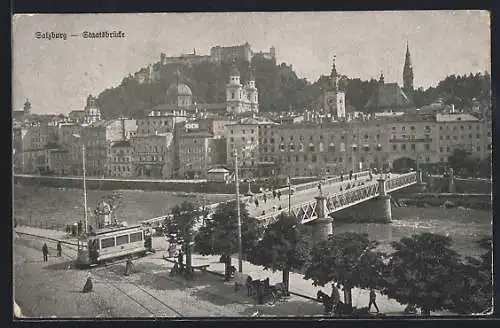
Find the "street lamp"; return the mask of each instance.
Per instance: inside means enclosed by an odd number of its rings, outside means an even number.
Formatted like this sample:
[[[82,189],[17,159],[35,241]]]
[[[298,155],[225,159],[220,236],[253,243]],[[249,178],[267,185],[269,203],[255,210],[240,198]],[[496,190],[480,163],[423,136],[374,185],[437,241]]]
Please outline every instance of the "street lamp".
[[[240,200],[239,193],[239,186],[238,165],[238,152],[236,151],[234,152],[235,156],[235,169],[236,191],[236,196],[237,210],[238,232],[238,270],[241,274],[242,270],[242,242],[241,221],[240,207],[239,198]]]
[[[82,147],[83,177],[83,183],[84,203],[84,216],[85,222],[84,231],[86,235],[87,233],[88,222],[87,209],[87,205],[86,184],[86,155],[85,157],[86,151],[85,143],[82,139],[81,136],[77,134],[73,134],[73,138],[74,137],[81,140],[82,142]]]

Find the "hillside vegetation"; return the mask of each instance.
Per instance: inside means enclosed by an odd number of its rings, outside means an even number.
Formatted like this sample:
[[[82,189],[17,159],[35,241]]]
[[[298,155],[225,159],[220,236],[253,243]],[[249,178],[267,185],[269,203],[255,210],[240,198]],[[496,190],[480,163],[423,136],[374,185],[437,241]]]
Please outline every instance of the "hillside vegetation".
[[[122,115],[136,117],[145,110],[165,102],[166,91],[169,86],[177,81],[175,73],[178,67],[182,73],[182,81],[191,87],[196,103],[204,103],[225,102],[225,87],[228,81],[230,62],[224,62],[220,64],[206,62],[189,66],[175,64],[167,65],[162,72],[160,80],[156,82],[140,84],[130,75],[122,80],[121,85],[102,91],[98,98],[104,118],[115,118]],[[290,111],[301,112],[306,109],[318,108],[318,100],[324,89],[328,87],[328,76],[322,76],[313,83],[297,76],[291,65],[284,63],[277,65],[275,61],[256,56],[252,60],[252,65],[259,93],[260,112],[279,111]],[[431,87],[425,90],[421,88],[415,91],[414,99],[418,107],[429,104],[441,97],[446,104],[454,103],[457,108],[471,107],[473,97],[489,105],[490,89],[490,77],[488,73],[462,76],[448,76],[435,87]],[[340,83],[346,92],[346,100],[348,111],[363,110],[377,82],[376,80],[365,81],[358,78],[351,78],[343,76]],[[236,63],[240,71],[242,83],[248,80],[249,73],[249,64],[240,61]]]

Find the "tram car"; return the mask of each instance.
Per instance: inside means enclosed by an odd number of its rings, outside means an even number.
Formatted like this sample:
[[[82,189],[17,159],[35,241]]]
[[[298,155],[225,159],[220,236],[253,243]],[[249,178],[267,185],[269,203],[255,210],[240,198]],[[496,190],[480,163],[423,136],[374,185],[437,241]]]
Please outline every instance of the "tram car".
[[[103,228],[91,233],[84,239],[79,240],[78,245],[78,255],[76,261],[76,267],[86,267],[93,266],[119,259],[131,256],[145,256],[147,252],[152,250],[151,232],[138,225],[129,227],[117,226],[111,226]]]

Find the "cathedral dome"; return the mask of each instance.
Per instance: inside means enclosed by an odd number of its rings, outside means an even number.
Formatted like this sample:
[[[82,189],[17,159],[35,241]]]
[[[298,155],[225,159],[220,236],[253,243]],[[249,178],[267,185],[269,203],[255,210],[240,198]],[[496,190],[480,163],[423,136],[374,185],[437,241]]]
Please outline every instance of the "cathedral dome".
[[[177,84],[172,84],[167,90],[167,97],[187,96],[192,96],[192,92],[190,88],[190,87],[185,84],[181,83]]]

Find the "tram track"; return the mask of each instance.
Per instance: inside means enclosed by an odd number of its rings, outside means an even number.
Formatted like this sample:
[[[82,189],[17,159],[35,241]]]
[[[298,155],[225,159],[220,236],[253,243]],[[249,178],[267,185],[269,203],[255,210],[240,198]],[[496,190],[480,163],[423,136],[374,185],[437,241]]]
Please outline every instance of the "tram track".
[[[138,297],[134,297],[135,292],[131,292],[111,281],[111,279],[117,279],[107,275],[113,271],[108,270],[112,267],[126,263],[127,259],[108,263],[106,263],[86,269],[92,274],[99,278],[99,280],[94,280],[95,283],[103,283],[112,287],[138,305],[153,316],[158,316],[158,313],[165,312],[164,309],[178,317],[183,317],[182,313],[176,310],[142,287],[137,283],[132,281],[124,276],[119,278],[126,284],[136,288],[136,291],[139,291],[147,296],[147,298],[151,299],[163,309],[158,310],[158,305],[156,309],[144,306],[145,300]],[[62,252],[62,257],[72,261],[76,260],[77,251],[77,247],[71,245],[67,245]],[[194,288],[195,286],[187,281],[180,281],[165,275],[158,276],[163,280],[168,281],[179,287],[183,287]],[[245,304],[235,298],[229,297],[216,293],[204,290],[202,293],[213,298],[223,299],[230,302]],[[55,242],[54,238],[48,238],[41,236],[36,236],[31,234],[19,233],[19,234]],[[98,273],[103,271],[107,273],[104,275]],[[170,315],[162,315],[165,317],[172,316]],[[71,268],[69,265],[67,269]]]

